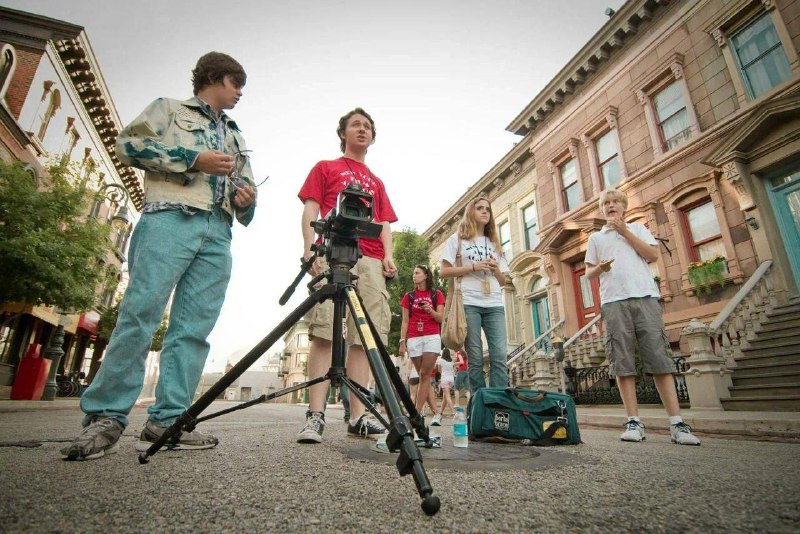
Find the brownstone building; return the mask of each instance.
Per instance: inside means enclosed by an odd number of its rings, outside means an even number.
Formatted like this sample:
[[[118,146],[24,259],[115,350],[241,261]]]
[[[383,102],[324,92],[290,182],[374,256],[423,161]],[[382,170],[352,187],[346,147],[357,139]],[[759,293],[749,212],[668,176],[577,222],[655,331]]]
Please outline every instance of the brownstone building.
[[[96,308],[68,315],[51,307],[33,306],[23,303],[7,303],[0,311],[0,398],[8,398],[20,359],[33,347],[40,346],[43,351],[51,341],[58,326],[62,326],[65,336],[63,347],[65,354],[57,370],[59,375],[67,375],[96,368],[97,324],[100,312],[113,303],[125,259],[124,253],[130,233],[143,204],[142,176],[136,171],[122,166],[114,153],[115,140],[121,124],[85,30],[77,25],[29,13],[0,7],[0,156],[4,161],[22,161],[42,188],[46,186],[46,168],[49,161],[71,162],[80,169],[81,177],[104,196],[92,206],[87,206],[87,216],[96,217],[112,225],[109,252],[102,260],[110,276],[106,287],[97,287],[98,299]]]
[[[587,281],[583,262],[589,235],[603,226],[597,197],[604,188],[617,187],[630,198],[626,220],[643,222],[661,243],[659,259],[650,266],[660,287],[668,337],[676,355],[676,376],[686,402],[730,409],[800,409],[800,337],[794,333],[800,325],[800,85],[800,2],[793,0],[631,0],[625,3],[506,128],[521,136],[518,144],[424,233],[432,242],[432,261],[438,263],[444,241],[455,229],[466,202],[479,193],[489,194],[512,275],[504,291],[513,381],[553,388],[560,387],[561,369],[552,357],[551,338],[565,338],[566,362],[583,381],[572,383],[578,393],[602,402],[601,385],[608,386],[602,332],[602,317],[597,281]],[[701,360],[688,336],[700,327],[692,318],[704,323],[710,346]]]

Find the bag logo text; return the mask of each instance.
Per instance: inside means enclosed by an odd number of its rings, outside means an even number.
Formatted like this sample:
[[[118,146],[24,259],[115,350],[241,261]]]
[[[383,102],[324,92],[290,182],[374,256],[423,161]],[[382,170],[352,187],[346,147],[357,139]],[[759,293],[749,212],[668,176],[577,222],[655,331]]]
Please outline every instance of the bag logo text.
[[[508,412],[496,411],[494,417],[494,428],[501,431],[509,431],[510,425],[510,416]]]

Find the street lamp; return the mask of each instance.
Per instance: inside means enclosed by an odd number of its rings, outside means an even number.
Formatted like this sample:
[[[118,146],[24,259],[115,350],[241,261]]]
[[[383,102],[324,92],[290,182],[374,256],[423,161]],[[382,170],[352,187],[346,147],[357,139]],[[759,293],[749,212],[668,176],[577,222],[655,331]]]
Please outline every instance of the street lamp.
[[[98,196],[120,206],[117,210],[116,214],[111,218],[111,225],[117,228],[126,228],[130,223],[130,217],[127,205],[128,193],[124,186],[114,183],[105,183],[98,191]]]

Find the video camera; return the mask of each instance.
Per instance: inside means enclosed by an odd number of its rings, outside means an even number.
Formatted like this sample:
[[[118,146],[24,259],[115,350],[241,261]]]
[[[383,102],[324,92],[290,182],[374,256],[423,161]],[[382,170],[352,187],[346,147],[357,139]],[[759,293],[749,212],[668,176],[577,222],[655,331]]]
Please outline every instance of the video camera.
[[[374,213],[373,208],[373,197],[362,188],[357,182],[353,182],[340,192],[337,201],[337,206],[326,218],[312,223],[316,233],[323,237],[322,251],[330,264],[343,263],[354,265],[360,256],[358,241],[360,237],[376,239],[380,236],[382,229],[381,225],[372,222]]]

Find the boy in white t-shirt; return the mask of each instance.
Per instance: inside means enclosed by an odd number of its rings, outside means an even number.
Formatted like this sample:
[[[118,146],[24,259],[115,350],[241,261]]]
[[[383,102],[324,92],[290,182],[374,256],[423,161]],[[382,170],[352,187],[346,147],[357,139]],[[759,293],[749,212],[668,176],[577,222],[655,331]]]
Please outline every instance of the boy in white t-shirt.
[[[670,418],[671,439],[675,444],[700,445],[700,440],[691,433],[691,428],[683,422],[673,378],[674,366],[671,357],[671,349],[664,329],[659,300],[660,294],[647,263],[658,258],[657,242],[648,229],[640,223],[626,223],[623,217],[628,204],[626,194],[614,189],[607,189],[600,194],[599,207],[607,222],[601,230],[590,236],[585,260],[587,279],[600,278],[600,293],[610,374],[615,377],[628,418],[620,440],[639,443],[645,439],[644,426],[639,419],[636,395],[636,381],[635,354],[637,345],[645,373],[652,374],[661,400]]]

